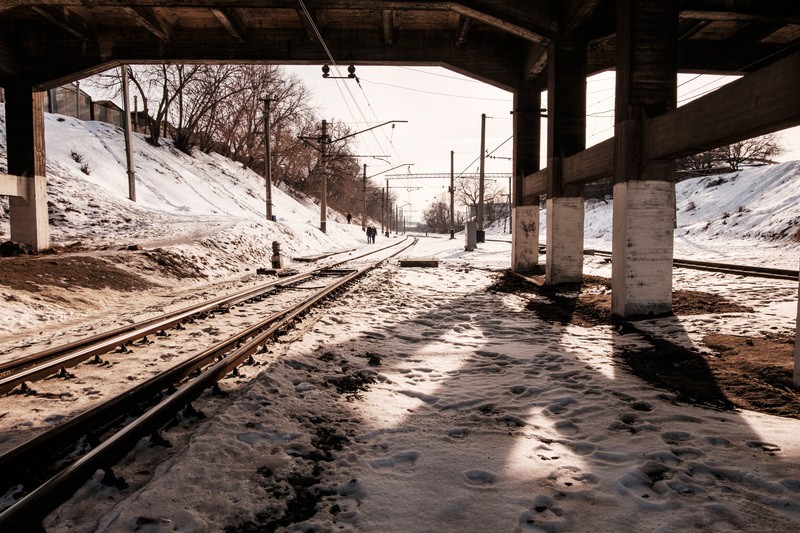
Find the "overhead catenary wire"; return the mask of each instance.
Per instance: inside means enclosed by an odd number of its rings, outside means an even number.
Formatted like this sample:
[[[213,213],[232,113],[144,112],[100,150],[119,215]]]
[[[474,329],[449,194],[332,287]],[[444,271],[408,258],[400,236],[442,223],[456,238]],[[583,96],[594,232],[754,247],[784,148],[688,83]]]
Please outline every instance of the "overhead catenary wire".
[[[337,76],[341,77],[341,73],[339,67],[318,28],[303,0],[298,1],[304,13],[307,18],[312,29],[337,73]],[[345,88],[350,96],[355,106],[366,123],[367,118],[359,106],[357,101],[349,87],[345,84]],[[350,114],[354,121],[356,120],[355,116],[346,99],[337,78],[335,82],[345,104]],[[384,150],[380,142],[372,131],[371,133],[381,152]]]

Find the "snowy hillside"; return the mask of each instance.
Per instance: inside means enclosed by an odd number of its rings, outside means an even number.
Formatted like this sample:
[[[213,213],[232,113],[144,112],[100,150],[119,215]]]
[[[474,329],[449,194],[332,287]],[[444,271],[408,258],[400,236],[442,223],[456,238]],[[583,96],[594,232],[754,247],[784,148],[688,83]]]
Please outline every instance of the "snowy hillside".
[[[699,253],[708,260],[798,269],[798,245],[800,241],[800,162],[794,161],[776,165],[751,168],[726,174],[697,178],[678,183],[676,187],[677,209],[677,227],[675,231],[675,257],[697,260]],[[610,250],[612,237],[612,201],[588,200],[585,215],[585,248]],[[546,218],[543,214],[542,223],[544,228]],[[756,247],[762,252],[754,253]]]
[[[148,145],[141,134],[134,135],[135,162],[137,175],[137,203],[129,203],[123,135],[119,128],[101,122],[85,122],[69,117],[45,114],[51,230],[54,245],[112,249],[137,244],[145,248],[168,247],[170,252],[187,258],[200,257],[206,262],[204,273],[211,278],[230,275],[268,260],[271,241],[280,241],[287,255],[297,255],[364,242],[359,223],[352,225],[329,223],[327,236],[317,229],[319,216],[316,205],[300,203],[282,191],[273,189],[273,202],[278,224],[265,222],[265,191],[262,177],[218,155],[198,152],[191,157],[175,149],[167,140],[160,149]],[[678,226],[675,232],[675,257],[685,258],[702,256],[722,261],[797,268],[797,244],[800,239],[800,161],[683,181],[676,186]],[[588,200],[585,217],[585,247],[610,250],[612,230],[612,201]],[[7,198],[0,198],[0,240],[9,239]],[[0,170],[5,170],[5,113],[0,106]],[[541,243],[546,241],[546,212],[541,212]],[[331,222],[345,222],[342,215],[330,211]],[[490,233],[502,233],[502,226],[487,228]],[[753,254],[753,246],[770,253]]]
[[[219,155],[197,152],[191,157],[177,150],[167,140],[160,149],[149,145],[141,134],[134,134],[137,203],[129,202],[123,133],[121,129],[105,123],[81,121],[71,117],[45,114],[50,229],[54,245],[94,249],[138,245],[146,248],[169,247],[171,253],[202,257],[208,277],[224,277],[268,262],[273,240],[280,241],[286,255],[300,255],[321,249],[334,249],[363,240],[361,226],[329,223],[327,235],[319,231],[319,212],[315,205],[304,205],[282,191],[273,188],[273,207],[278,223],[266,223],[264,181],[262,177]],[[7,200],[3,198],[0,211],[0,240],[9,239]],[[5,114],[0,106],[0,169],[5,170]],[[343,216],[329,210],[330,222],[343,222]],[[203,247],[202,254],[192,248]]]

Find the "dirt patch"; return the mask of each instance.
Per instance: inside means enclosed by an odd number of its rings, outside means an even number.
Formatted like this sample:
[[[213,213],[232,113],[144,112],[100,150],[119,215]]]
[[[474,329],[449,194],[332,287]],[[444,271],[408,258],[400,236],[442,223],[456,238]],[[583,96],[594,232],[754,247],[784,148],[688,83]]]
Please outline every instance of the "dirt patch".
[[[132,273],[101,259],[87,256],[71,256],[67,257],[49,256],[30,257],[26,256],[0,259],[0,285],[11,289],[32,292],[40,292],[47,286],[66,288],[81,287],[91,289],[110,289],[127,292],[157,287],[139,275]]]
[[[612,324],[621,333],[635,333],[646,340],[650,347],[615,351],[614,356],[619,358],[631,372],[651,385],[672,391],[674,400],[722,409],[742,408],[780,416],[800,418],[800,390],[793,385],[794,341],[790,338],[761,338],[714,334],[706,336],[702,341],[715,353],[709,354],[685,348],[667,340],[655,337],[635,326],[635,319],[653,317],[637,317],[624,321],[611,317],[610,279],[585,275],[583,283],[554,287],[544,285],[544,277],[540,275],[523,278],[507,271],[489,288],[493,291],[535,296],[527,305],[541,320],[564,325],[571,324],[587,327]],[[679,316],[691,315],[754,312],[751,308],[739,305],[718,295],[697,291],[674,291],[673,296],[673,314]]]
[[[208,277],[200,270],[196,263],[180,256],[178,256],[162,249],[156,249],[147,251],[142,254],[153,263],[159,271],[176,278],[193,278],[195,279]]]
[[[800,418],[800,390],[793,385],[794,343],[790,337],[770,339],[729,335],[712,334],[702,338],[705,345],[716,351],[716,357],[708,358],[708,364],[721,387],[736,407],[783,416]]]
[[[541,297],[529,301],[527,308],[534,312],[543,320],[564,325],[573,324],[585,327],[611,324],[611,280],[596,276],[584,276],[582,284],[567,284],[556,286],[544,285],[544,275],[537,275],[522,277],[507,271],[501,275],[498,279],[488,290],[496,292],[506,292],[537,295]],[[696,291],[677,290],[673,292],[672,314],[679,316],[700,314],[753,312],[751,308],[739,305],[718,295]]]

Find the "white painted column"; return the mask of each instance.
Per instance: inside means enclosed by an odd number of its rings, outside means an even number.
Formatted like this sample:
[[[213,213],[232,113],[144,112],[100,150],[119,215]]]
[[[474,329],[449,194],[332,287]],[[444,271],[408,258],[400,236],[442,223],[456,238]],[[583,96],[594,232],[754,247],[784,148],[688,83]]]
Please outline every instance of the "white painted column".
[[[46,181],[44,176],[23,178],[27,186],[26,196],[12,196],[8,199],[10,204],[11,232],[10,237],[12,241],[28,244],[36,251],[40,251],[50,246]]]
[[[647,180],[616,183],[613,191],[612,296],[612,313],[622,317],[650,313],[658,314],[671,312],[672,298],[672,274],[674,207],[674,184],[668,181]]]
[[[795,343],[794,366],[793,382],[796,386],[800,387],[800,287],[798,293],[798,310],[796,320],[796,336]]]
[[[512,211],[512,271],[519,272],[530,270],[538,264],[539,251],[540,210],[538,204],[528,206],[517,206]]]
[[[581,283],[583,273],[584,215],[584,197],[553,197],[547,199],[546,260],[546,284],[551,285],[566,283]]]

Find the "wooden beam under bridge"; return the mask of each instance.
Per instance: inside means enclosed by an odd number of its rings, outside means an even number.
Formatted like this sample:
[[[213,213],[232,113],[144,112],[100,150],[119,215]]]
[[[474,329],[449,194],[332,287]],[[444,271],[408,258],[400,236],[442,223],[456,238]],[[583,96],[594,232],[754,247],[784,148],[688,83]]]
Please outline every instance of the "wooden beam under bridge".
[[[797,97],[797,88],[800,84],[800,51],[724,86],[675,110],[642,122],[642,160],[666,159],[684,157],[743,140],[777,131],[800,124],[800,101]],[[613,176],[614,137],[563,160],[564,185],[586,183]],[[543,169],[526,177],[523,183],[523,200],[525,204],[538,203],[538,196],[545,193],[545,185],[548,169]]]

